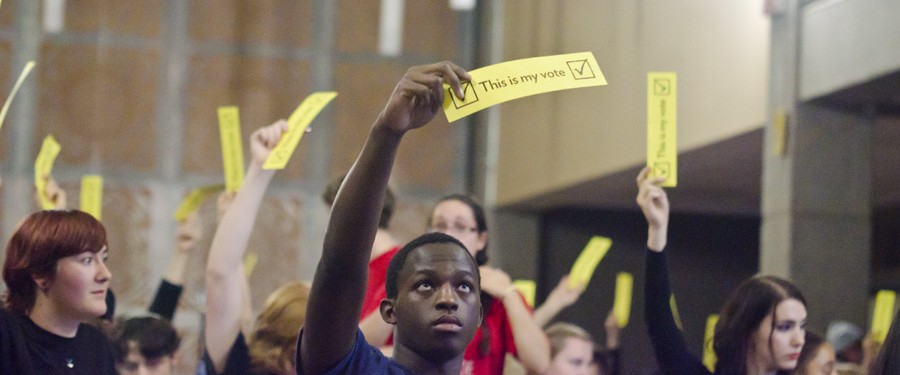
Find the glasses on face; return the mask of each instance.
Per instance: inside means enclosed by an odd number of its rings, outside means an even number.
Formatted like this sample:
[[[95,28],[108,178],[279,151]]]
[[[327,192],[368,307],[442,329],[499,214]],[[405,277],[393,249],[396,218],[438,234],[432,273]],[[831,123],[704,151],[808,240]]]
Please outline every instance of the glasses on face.
[[[453,233],[459,234],[474,233],[478,231],[478,227],[469,227],[464,224],[460,223],[455,223],[451,225],[444,223],[436,223],[431,226],[428,230],[430,232]]]

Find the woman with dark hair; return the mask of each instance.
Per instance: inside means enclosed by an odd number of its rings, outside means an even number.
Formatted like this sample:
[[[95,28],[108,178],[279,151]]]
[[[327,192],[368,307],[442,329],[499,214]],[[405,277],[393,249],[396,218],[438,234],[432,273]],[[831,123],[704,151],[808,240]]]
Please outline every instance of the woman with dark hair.
[[[463,243],[476,260],[481,274],[481,298],[484,314],[482,325],[465,351],[462,371],[474,374],[501,374],[503,370],[506,352],[519,358],[524,368],[531,373],[545,373],[550,363],[550,344],[540,325],[532,318],[531,313],[523,298],[513,286],[510,276],[501,270],[487,265],[488,228],[484,210],[476,200],[466,195],[454,194],[440,199],[433,209],[427,223],[429,232],[440,232],[453,236]]]
[[[0,310],[0,374],[45,374],[62,373],[95,374],[115,374],[113,353],[106,337],[97,329],[84,323],[95,319],[107,312],[106,296],[111,275],[105,263],[108,253],[105,228],[88,213],[74,211],[41,211],[28,216],[20,225],[8,243],[3,270],[3,277],[8,289],[5,308]]]
[[[869,375],[900,375],[900,319],[895,317],[891,327],[882,346],[869,371]]]
[[[736,289],[725,303],[715,330],[714,341],[714,351],[717,357],[714,374],[726,375],[757,375],[777,373],[790,373],[796,366],[803,345],[807,313],[805,299],[797,288],[788,281],[773,276],[761,276],[747,279]],[[636,200],[649,224],[648,234],[645,291],[645,317],[653,346],[661,369],[668,374],[710,374],[698,359],[689,353],[681,333],[677,328],[669,304],[670,292],[664,247],[665,249],[669,214],[669,204],[665,191],[659,186],[665,179],[661,177],[650,177],[650,167],[642,169],[637,179],[639,190]]]
[[[805,337],[805,343],[798,359],[795,375],[837,375],[835,350],[823,337],[811,331],[807,331]]]

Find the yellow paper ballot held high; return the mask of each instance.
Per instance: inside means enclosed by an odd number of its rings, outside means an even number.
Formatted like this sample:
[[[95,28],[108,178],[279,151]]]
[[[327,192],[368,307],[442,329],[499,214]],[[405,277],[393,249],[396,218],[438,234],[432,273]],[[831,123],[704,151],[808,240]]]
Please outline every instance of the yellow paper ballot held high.
[[[683,331],[683,326],[678,309],[674,293],[671,293],[669,301],[670,307],[675,324],[679,330]]]
[[[337,96],[337,92],[315,92],[307,97],[292,114],[288,120],[288,131],[282,138],[273,150],[263,166],[263,168],[269,170],[284,169],[303,135],[310,124],[322,109]]]
[[[662,187],[677,187],[677,140],[676,136],[677,124],[677,96],[676,73],[650,72],[648,76],[647,121],[648,132],[647,165],[652,168],[651,175],[665,177]]]
[[[10,94],[7,98],[3,106],[0,110],[0,128],[1,130],[5,118],[11,105],[13,99],[27,77],[32,70],[35,64],[35,61],[29,61],[24,68],[17,80]]]
[[[606,237],[594,236],[588,243],[574,264],[569,274],[569,288],[574,289],[581,285],[586,287],[591,278],[596,267],[608,251],[612,244],[612,240]]]
[[[624,272],[617,273],[615,295],[613,310],[617,320],[618,326],[622,328],[626,327],[629,321],[632,300],[633,288],[633,277],[630,273]]]
[[[592,53],[588,52],[538,57],[504,62],[470,71],[471,81],[463,83],[464,98],[460,99],[446,83],[445,88],[443,107],[449,123],[494,105],[523,97],[555,91],[587,87],[607,85],[607,83]]]
[[[225,189],[224,185],[221,184],[217,185],[213,185],[196,188],[191,190],[187,196],[181,202],[174,215],[174,219],[179,222],[183,222],[202,205],[203,201],[210,195],[220,192]]]
[[[99,221],[101,220],[103,191],[103,177],[100,175],[84,175],[81,180],[80,203],[80,210],[89,214],[90,214]]]
[[[871,331],[876,342],[883,343],[886,337],[894,318],[896,296],[896,292],[889,290],[880,290],[876,296],[875,305],[873,315]]]
[[[46,194],[46,182],[43,176],[49,176],[52,172],[53,164],[62,148],[52,135],[48,135],[44,140],[35,162],[35,174],[34,178],[35,182],[35,186],[38,193],[41,204],[43,210],[48,210],[56,208],[53,203]]]
[[[535,306],[536,282],[532,280],[514,280],[513,283],[514,287],[523,295],[526,301],[532,308]]]
[[[703,356],[702,361],[704,365],[710,372],[714,372],[717,359],[714,349],[713,343],[714,345],[715,328],[719,318],[718,314],[712,314],[708,316],[705,330],[703,346]]]
[[[230,192],[234,192],[238,191],[243,182],[244,176],[244,163],[241,136],[242,136],[240,123],[240,119],[238,107],[234,106],[227,106],[225,107],[219,107],[217,112],[219,123],[220,136],[222,151],[224,172],[226,184],[226,190]]]

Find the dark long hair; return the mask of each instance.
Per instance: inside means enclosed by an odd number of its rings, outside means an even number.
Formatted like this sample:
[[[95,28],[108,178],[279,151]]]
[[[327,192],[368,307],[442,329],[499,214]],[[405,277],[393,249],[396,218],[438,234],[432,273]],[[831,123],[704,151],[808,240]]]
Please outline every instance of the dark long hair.
[[[718,360],[715,367],[715,374],[747,375],[748,356],[752,343],[753,333],[760,325],[766,316],[773,316],[772,325],[769,329],[774,331],[776,306],[781,302],[790,299],[796,299],[806,306],[806,301],[799,289],[787,280],[771,276],[761,276],[747,279],[734,291],[726,302],[720,314],[720,318],[716,326],[714,341],[714,350]],[[769,347],[771,351],[771,334]]]

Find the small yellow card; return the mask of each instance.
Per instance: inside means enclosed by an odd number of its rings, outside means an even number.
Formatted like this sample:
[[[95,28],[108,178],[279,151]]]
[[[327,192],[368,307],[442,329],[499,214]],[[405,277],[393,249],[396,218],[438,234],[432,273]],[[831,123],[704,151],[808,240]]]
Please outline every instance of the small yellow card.
[[[218,107],[218,115],[220,135],[223,159],[223,163],[227,192],[237,192],[242,184],[244,177],[244,163],[241,136],[242,136],[240,122],[239,112],[238,107],[234,106]]]
[[[253,252],[248,252],[245,256],[243,266],[246,277],[250,277],[252,274],[258,261],[258,257],[257,253]]]
[[[211,195],[221,191],[226,187],[220,183],[219,185],[206,186],[193,189],[182,201],[179,206],[174,215],[175,221],[182,222],[188,218],[187,217],[198,209],[206,198]]]
[[[629,321],[632,300],[633,288],[633,277],[630,273],[624,272],[617,273],[617,276],[613,310],[620,328],[626,327]]]
[[[581,285],[586,287],[591,278],[596,267],[608,251],[612,244],[612,240],[606,237],[594,236],[588,243],[574,264],[569,274],[569,288],[574,289]]]
[[[787,143],[787,131],[788,115],[784,109],[777,109],[773,114],[772,123],[774,139],[773,152],[776,156],[781,156],[785,154]]]
[[[528,305],[534,308],[535,303],[536,287],[536,282],[532,280],[514,280],[513,283],[514,287],[523,295]]]
[[[464,94],[464,100],[459,99],[447,83],[445,89],[443,107],[449,123],[494,105],[528,96],[562,90],[606,85],[607,83],[594,56],[590,51],[568,54],[538,57],[509,61],[496,64],[470,71],[471,81],[462,83]]]
[[[337,92],[315,92],[307,97],[298,107],[288,119],[288,132],[282,138],[273,150],[263,166],[264,169],[272,170],[275,169],[284,169],[294,151],[307,128],[320,111],[332,100],[337,96]]]
[[[883,343],[886,338],[894,317],[896,296],[896,292],[889,290],[879,290],[876,297],[871,330],[874,339],[879,343]]]
[[[712,314],[708,316],[705,330],[703,346],[703,357],[702,361],[704,365],[710,372],[714,372],[717,359],[714,349],[713,343],[714,345],[715,328],[719,318],[718,314]]]
[[[100,175],[84,175],[81,180],[80,203],[80,210],[89,214],[90,214],[99,221],[101,220],[103,191],[103,177]]]
[[[29,61],[25,66],[23,70],[17,80],[9,96],[0,110],[0,128],[2,128],[3,123],[13,99],[27,77],[32,70],[35,64],[35,61]]]
[[[674,293],[670,295],[669,305],[670,303],[670,308],[672,312],[673,319],[676,325],[679,330],[683,331],[683,327],[677,305]]]
[[[667,187],[677,187],[677,140],[676,136],[677,128],[677,88],[676,73],[650,72],[648,76],[647,122],[648,132],[647,165],[652,168],[652,176],[659,176],[667,178],[661,185]]]
[[[46,182],[43,176],[49,176],[52,172],[53,164],[62,148],[52,135],[48,135],[44,140],[35,162],[35,174],[34,178],[35,182],[35,186],[38,193],[41,204],[43,210],[51,210],[56,208],[53,203],[46,194]]]

